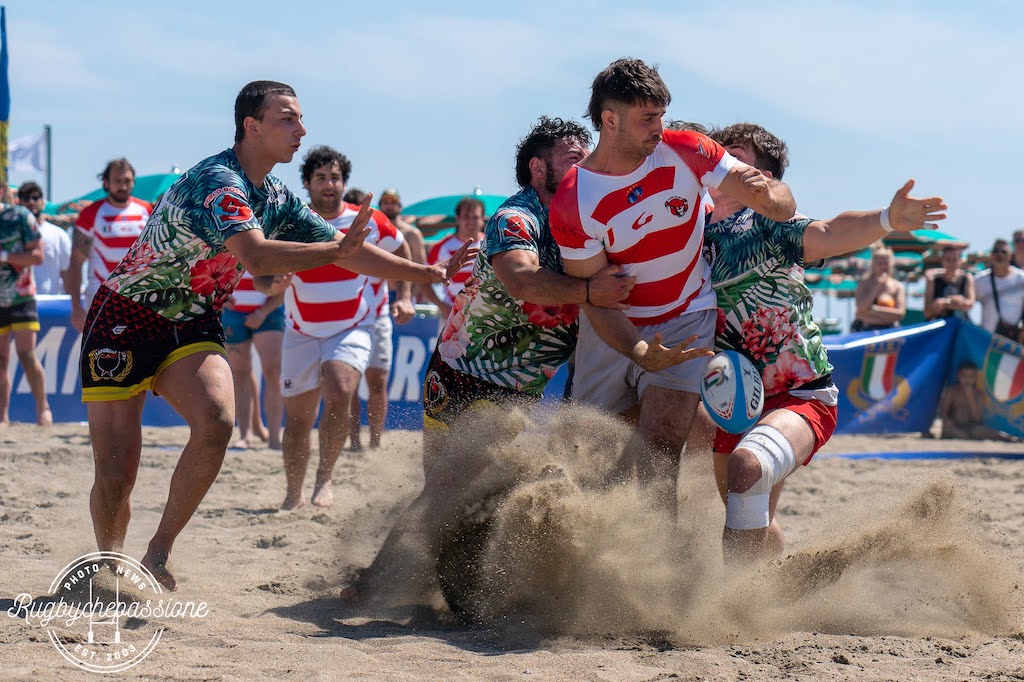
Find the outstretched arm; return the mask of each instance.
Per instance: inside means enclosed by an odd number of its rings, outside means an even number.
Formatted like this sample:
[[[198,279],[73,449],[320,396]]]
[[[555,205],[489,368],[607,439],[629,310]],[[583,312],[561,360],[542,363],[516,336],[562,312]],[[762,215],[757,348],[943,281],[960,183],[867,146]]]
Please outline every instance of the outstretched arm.
[[[518,299],[542,305],[581,304],[589,303],[597,306],[623,310],[630,307],[622,302],[628,295],[635,283],[635,277],[621,275],[621,265],[607,265],[588,279],[579,278],[555,272],[541,266],[536,252],[526,249],[516,249],[493,255],[491,262],[497,277],[511,295]]]
[[[931,222],[945,219],[947,206],[941,197],[916,198],[908,196],[915,183],[911,178],[896,192],[890,205],[885,209],[864,212],[854,211],[845,212],[828,221],[815,221],[809,224],[804,234],[804,263],[843,254],[863,248],[882,238],[891,231],[911,231],[931,226]],[[882,223],[887,220],[891,227],[890,231]]]

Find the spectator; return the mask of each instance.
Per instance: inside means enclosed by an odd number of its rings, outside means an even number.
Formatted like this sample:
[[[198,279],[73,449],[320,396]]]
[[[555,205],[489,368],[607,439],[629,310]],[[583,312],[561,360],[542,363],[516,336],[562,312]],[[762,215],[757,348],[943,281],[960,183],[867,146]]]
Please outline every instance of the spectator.
[[[52,424],[52,414],[47,402],[43,369],[35,355],[36,335],[40,328],[36,306],[32,267],[43,262],[43,252],[35,218],[29,210],[22,206],[6,205],[0,209],[0,427],[9,424],[9,404],[11,389],[11,375],[9,368],[11,337],[19,360],[23,367],[35,401],[38,425]]]
[[[71,323],[79,332],[83,329],[87,309],[99,287],[126,255],[148,221],[153,209],[149,203],[131,196],[135,183],[135,170],[127,159],[121,158],[109,162],[99,177],[107,194],[105,198],[91,204],[80,213],[75,225],[70,264],[64,275],[65,288],[71,296]],[[81,297],[81,281],[82,265],[88,259],[89,273],[84,306]]]
[[[973,275],[963,269],[962,248],[954,245],[947,245],[942,248],[942,269],[937,269],[926,273],[926,282],[924,308],[925,316],[928,320],[958,316],[964,318],[975,304],[975,287]]]
[[[1024,271],[1010,265],[1012,252],[1009,243],[1004,239],[998,239],[994,242],[989,259],[990,268],[979,274],[975,281],[976,300],[981,304],[981,326],[987,330],[1002,335],[1015,341],[1021,341],[1022,315],[1024,311]]]
[[[443,261],[469,241],[473,247],[479,246],[483,238],[483,231],[485,226],[484,205],[482,201],[474,197],[464,197],[456,204],[456,232],[433,247],[427,257],[427,262],[431,264]],[[442,327],[450,312],[455,299],[473,272],[473,263],[467,263],[462,270],[443,287],[443,295],[439,296],[433,288],[423,287],[424,297],[439,308],[440,327]]]
[[[856,302],[856,318],[851,326],[851,331],[863,331],[892,328],[898,326],[906,312],[906,297],[905,286],[894,277],[894,253],[888,248],[882,247],[873,250],[870,270],[866,277],[858,283],[855,294]]]
[[[1013,255],[1011,261],[1011,265],[1020,269],[1024,270],[1024,229],[1019,229],[1012,232],[1013,248]]]
[[[941,435],[942,439],[964,439],[979,440],[983,439],[1006,440],[1005,436],[995,429],[982,423],[985,398],[983,392],[977,387],[978,368],[972,361],[963,361],[958,368],[955,382],[944,389],[939,403],[938,416],[941,420],[942,430]]]
[[[40,234],[43,250],[43,263],[32,267],[37,294],[54,295],[64,293],[63,274],[69,267],[71,250],[71,238],[65,230],[46,221],[42,216],[42,210],[45,204],[42,188],[36,183],[31,181],[22,184],[17,193],[20,204],[26,207],[36,218],[37,229]]]
[[[360,189],[354,187],[347,190],[342,198],[343,202],[355,205],[361,205],[366,196],[366,192]]]

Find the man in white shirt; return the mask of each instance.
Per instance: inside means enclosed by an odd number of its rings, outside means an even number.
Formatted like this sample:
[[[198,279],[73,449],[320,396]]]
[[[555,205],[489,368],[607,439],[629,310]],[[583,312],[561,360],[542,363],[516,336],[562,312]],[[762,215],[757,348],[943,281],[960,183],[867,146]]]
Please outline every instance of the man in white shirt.
[[[990,269],[983,271],[975,280],[976,299],[981,305],[981,326],[987,330],[1007,336],[1018,342],[1024,339],[1020,329],[1020,325],[1024,311],[1024,271],[1010,265],[1012,253],[1011,245],[1004,239],[996,239],[993,245],[990,256]],[[999,329],[1001,321],[1003,329]]]
[[[52,295],[65,293],[62,278],[70,263],[71,247],[71,239],[67,231],[43,219],[42,210],[45,203],[42,189],[37,183],[29,181],[22,184],[18,190],[18,201],[35,216],[42,243],[44,255],[43,263],[33,267],[33,272],[37,294]]]

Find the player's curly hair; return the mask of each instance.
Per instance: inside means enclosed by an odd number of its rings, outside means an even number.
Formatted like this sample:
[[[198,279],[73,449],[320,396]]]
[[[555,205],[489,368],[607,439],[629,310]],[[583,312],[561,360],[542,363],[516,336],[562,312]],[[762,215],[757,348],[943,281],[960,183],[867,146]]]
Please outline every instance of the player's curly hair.
[[[748,146],[755,155],[755,167],[763,171],[769,171],[775,179],[781,179],[789,163],[787,146],[783,141],[759,125],[748,123],[738,123],[712,132],[710,136],[724,147],[732,145]]]
[[[521,188],[530,186],[531,174],[529,163],[532,158],[539,158],[549,161],[554,144],[559,140],[577,140],[589,148],[592,142],[591,133],[576,121],[541,116],[531,130],[519,143],[516,154],[516,179]]]
[[[351,161],[342,153],[326,145],[320,145],[313,147],[305,156],[300,171],[303,183],[309,183],[314,172],[321,167],[337,163],[344,183],[348,182],[352,169]]]
[[[659,104],[667,107],[671,101],[671,95],[655,66],[651,66],[639,59],[623,58],[614,62],[596,76],[592,84],[592,91],[587,114],[595,129],[600,131],[602,126],[601,117],[604,110],[608,109],[612,102],[628,105],[647,103]]]

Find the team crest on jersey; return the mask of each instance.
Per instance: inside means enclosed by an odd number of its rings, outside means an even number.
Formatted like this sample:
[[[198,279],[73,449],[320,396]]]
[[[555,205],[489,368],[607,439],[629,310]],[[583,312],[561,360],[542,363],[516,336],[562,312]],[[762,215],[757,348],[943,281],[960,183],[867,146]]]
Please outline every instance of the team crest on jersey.
[[[119,351],[107,348],[102,348],[89,352],[89,367],[93,381],[110,380],[120,383],[131,372],[133,365],[132,351]]]
[[[426,411],[431,414],[436,414],[442,412],[448,404],[449,400],[449,396],[447,390],[441,380],[440,376],[436,370],[431,370],[426,376],[424,384],[424,392]]]
[[[530,235],[525,223],[524,219],[520,216],[512,214],[504,218],[502,231],[506,238],[516,239],[526,241],[530,241]]]
[[[629,190],[626,197],[628,204],[632,205],[637,203],[643,195],[643,187],[638,185]]]
[[[681,218],[688,212],[689,206],[687,200],[677,196],[673,196],[669,200],[665,202],[666,209],[673,215]]]
[[[994,335],[987,350],[983,364],[983,380],[985,391],[990,398],[1000,403],[1009,404],[1017,403],[1024,395],[1024,347],[1007,339]]]
[[[870,344],[866,347],[860,376],[852,380],[848,389],[851,401],[863,412],[865,417],[871,418],[880,410],[891,413],[895,418],[906,418],[905,407],[911,396],[911,387],[906,378],[896,375],[896,367],[900,350],[903,343],[902,338]]]

